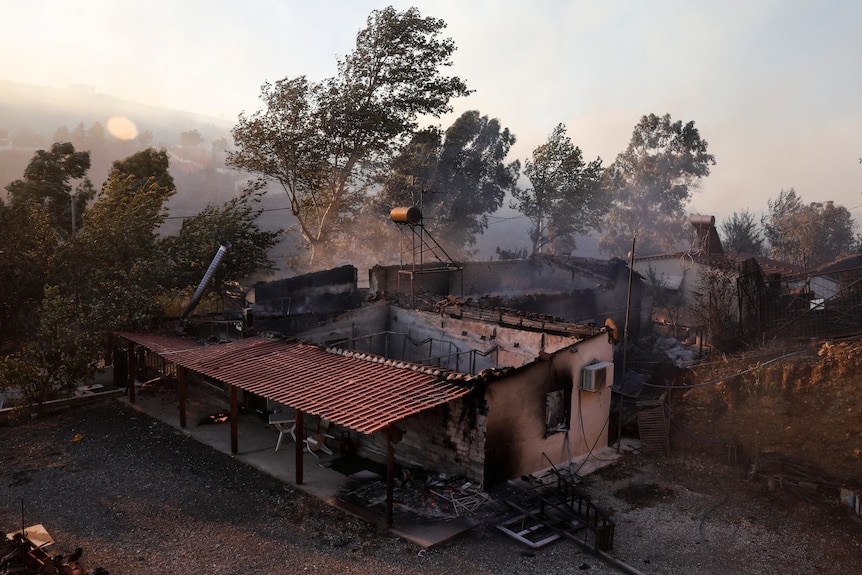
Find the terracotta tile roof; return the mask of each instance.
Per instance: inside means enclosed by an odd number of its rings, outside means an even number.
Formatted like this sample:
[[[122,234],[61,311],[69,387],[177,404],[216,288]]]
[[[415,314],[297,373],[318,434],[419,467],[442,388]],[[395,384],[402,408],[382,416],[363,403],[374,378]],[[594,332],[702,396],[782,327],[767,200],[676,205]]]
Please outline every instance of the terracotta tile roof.
[[[418,364],[388,360],[382,357],[327,349],[295,340],[291,341],[254,337],[231,342],[206,345],[191,339],[151,334],[119,332],[118,336],[145,347],[172,363],[271,400],[320,417],[363,434],[371,434],[410,416],[466,395],[471,389],[462,383],[461,375]]]

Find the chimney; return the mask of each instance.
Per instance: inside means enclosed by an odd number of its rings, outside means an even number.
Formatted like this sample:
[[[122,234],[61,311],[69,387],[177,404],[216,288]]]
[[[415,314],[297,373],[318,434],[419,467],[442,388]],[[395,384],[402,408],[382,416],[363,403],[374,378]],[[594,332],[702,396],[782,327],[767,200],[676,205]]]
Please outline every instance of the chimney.
[[[710,215],[689,214],[689,223],[694,227],[697,235],[695,250],[706,254],[723,255],[723,248],[715,226],[715,217]]]

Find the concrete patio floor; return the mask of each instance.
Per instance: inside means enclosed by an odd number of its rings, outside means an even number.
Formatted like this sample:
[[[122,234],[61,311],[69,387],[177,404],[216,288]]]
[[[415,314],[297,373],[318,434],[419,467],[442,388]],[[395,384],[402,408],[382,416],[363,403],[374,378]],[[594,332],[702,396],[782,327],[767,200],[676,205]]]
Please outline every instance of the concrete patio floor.
[[[173,427],[192,438],[325,502],[382,527],[386,527],[385,506],[380,504],[357,505],[355,498],[349,501],[338,497],[356,484],[357,480],[332,469],[331,464],[340,457],[335,440],[330,442],[334,455],[320,454],[320,459],[307,452],[303,453],[303,484],[296,484],[295,461],[296,443],[286,434],[279,449],[275,451],[279,433],[261,414],[254,412],[240,412],[237,419],[237,454],[231,454],[231,427],[229,423],[200,423],[209,420],[209,416],[225,412],[225,406],[205,392],[190,384],[186,399],[186,426],[181,428],[180,421],[178,392],[166,385],[136,386],[135,401],[130,401],[127,394],[117,400],[133,409]],[[391,532],[424,548],[444,542],[477,525],[477,519],[463,516],[443,517],[426,517],[401,510],[396,506],[393,512],[393,523],[389,528]],[[110,382],[112,376],[107,372],[101,376]]]

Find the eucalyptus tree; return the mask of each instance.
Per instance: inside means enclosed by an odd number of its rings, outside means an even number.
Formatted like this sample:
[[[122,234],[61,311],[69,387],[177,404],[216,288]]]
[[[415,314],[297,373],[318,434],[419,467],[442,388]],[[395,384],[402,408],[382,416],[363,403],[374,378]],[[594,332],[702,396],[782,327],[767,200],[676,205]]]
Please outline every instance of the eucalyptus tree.
[[[508,129],[502,127],[499,120],[483,116],[477,111],[468,111],[459,116],[445,132],[434,127],[419,131],[392,162],[392,169],[383,180],[383,188],[375,200],[382,212],[397,206],[416,206],[422,208],[423,222],[430,231],[440,238],[445,238],[445,245],[455,253],[463,255],[465,248],[474,244],[476,238],[488,225],[488,215],[502,206],[506,193],[514,189],[519,171],[519,162],[506,163],[505,159],[516,138]]]
[[[279,184],[287,194],[298,230],[311,250],[312,265],[316,254],[323,256],[348,234],[350,221],[365,201],[367,190],[393,153],[417,129],[419,116],[437,117],[451,110],[450,99],[470,93],[464,82],[456,76],[444,76],[442,69],[451,65],[454,41],[440,36],[446,25],[441,19],[422,17],[415,7],[401,12],[390,7],[370,13],[365,27],[358,33],[353,51],[338,61],[338,75],[318,82],[311,82],[304,76],[264,83],[260,94],[266,108],[248,116],[242,114],[232,132],[237,149],[228,154],[227,164]]]
[[[786,191],[782,190],[776,200],[768,200],[768,210],[761,220],[770,249],[770,255],[774,258],[796,264],[810,270],[851,252],[854,244],[854,232],[856,224],[848,209],[831,201],[805,203],[792,187]]]
[[[522,213],[529,219],[531,226],[529,233],[533,254],[540,253],[548,244],[557,248],[574,247],[574,236],[599,227],[602,218],[609,206],[608,199],[602,188],[602,162],[600,158],[589,162],[584,161],[581,149],[572,143],[563,124],[558,124],[547,141],[533,150],[532,158],[525,161],[524,173],[530,182],[531,187],[513,190],[512,208]]]
[[[88,151],[76,151],[74,145],[68,142],[53,143],[50,150],[38,150],[24,171],[23,178],[12,182],[7,187],[9,204],[13,209],[29,204],[41,205],[45,208],[50,219],[50,224],[62,241],[70,237],[89,201],[93,198],[95,191],[87,175],[91,165],[90,155]]]
[[[606,222],[608,230],[599,243],[600,250],[615,256],[624,256],[636,236],[640,254],[654,253],[660,250],[673,251],[685,238],[685,209],[701,179],[709,175],[711,165],[715,164],[714,156],[708,153],[708,143],[700,135],[692,120],[684,125],[681,121],[673,122],[669,114],[662,116],[652,114],[642,117],[636,126],[626,150],[605,171],[613,201]]]

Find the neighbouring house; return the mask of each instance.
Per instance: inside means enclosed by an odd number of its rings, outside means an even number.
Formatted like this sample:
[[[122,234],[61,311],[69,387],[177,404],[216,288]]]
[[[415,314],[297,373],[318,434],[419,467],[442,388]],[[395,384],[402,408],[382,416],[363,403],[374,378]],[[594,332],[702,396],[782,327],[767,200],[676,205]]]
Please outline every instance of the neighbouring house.
[[[663,290],[661,295],[654,297],[653,318],[657,323],[668,325],[675,336],[681,339],[699,339],[705,329],[703,300],[710,300],[709,290],[718,290],[720,282],[724,282],[728,289],[724,294],[730,307],[727,314],[738,322],[740,331],[762,331],[768,322],[772,303],[783,294],[801,290],[805,282],[802,267],[768,258],[724,249],[715,226],[715,216],[691,214],[688,219],[695,232],[695,239],[689,250],[666,254],[635,256],[633,269],[649,283],[654,281],[653,290]]]
[[[862,325],[862,256],[855,254],[840,258],[796,279],[791,290],[784,290],[783,296],[775,301],[773,305],[776,319],[786,332],[796,335],[819,335],[823,337],[833,337],[858,334]]]
[[[840,258],[832,262],[825,264],[809,274],[809,284],[815,299],[823,301],[838,297],[847,296],[853,293],[862,291],[862,255],[856,254]]]

